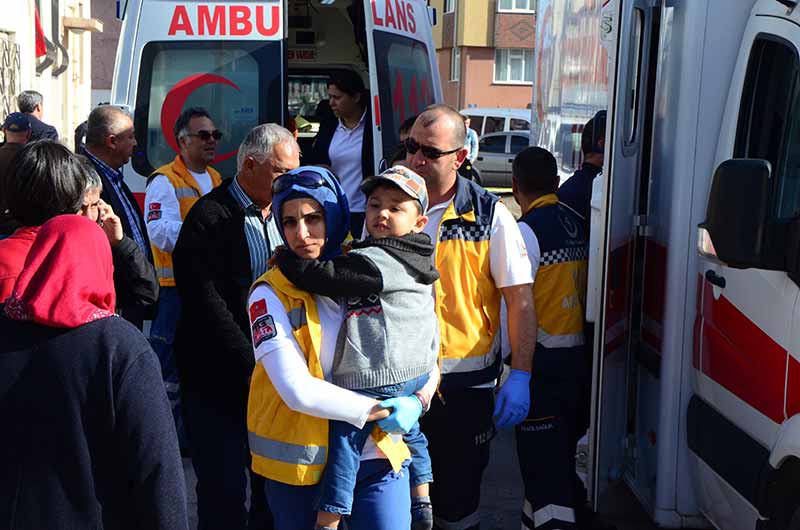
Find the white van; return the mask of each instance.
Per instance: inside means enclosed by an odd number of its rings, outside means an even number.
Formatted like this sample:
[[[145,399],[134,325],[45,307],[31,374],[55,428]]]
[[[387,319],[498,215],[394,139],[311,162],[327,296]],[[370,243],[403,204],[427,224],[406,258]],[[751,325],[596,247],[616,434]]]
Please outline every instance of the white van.
[[[467,108],[460,111],[462,115],[469,116],[471,119],[470,127],[478,133],[479,137],[488,134],[497,132],[516,131],[529,131],[531,126],[531,109],[493,108]]]
[[[213,166],[226,177],[234,176],[236,150],[249,129],[258,124],[269,122],[284,123],[289,115],[295,115],[302,129],[301,148],[310,145],[319,121],[318,104],[327,98],[327,81],[336,70],[350,69],[361,74],[370,93],[376,171],[382,158],[394,149],[398,141],[398,126],[407,118],[418,113],[429,104],[443,101],[432,33],[434,13],[425,0],[398,0],[389,2],[369,0],[239,0],[212,2],[205,0],[128,0],[123,7],[123,21],[112,90],[112,103],[133,109],[138,148],[130,164],[123,170],[132,191],[142,193],[149,172],[174,158],[177,148],[172,132],[173,124],[184,108],[194,106],[206,107],[223,136]]]
[[[797,0],[706,0],[702,1],[638,0],[537,0],[533,143],[545,147],[557,146],[560,131],[583,122],[600,109],[608,109],[604,168],[593,184],[586,319],[595,323],[592,418],[587,447],[590,496],[597,511],[609,509],[607,493],[623,480],[660,528],[697,528],[712,525],[721,530],[795,530],[800,528],[800,179],[800,11]],[[568,165],[569,148],[556,153]]]

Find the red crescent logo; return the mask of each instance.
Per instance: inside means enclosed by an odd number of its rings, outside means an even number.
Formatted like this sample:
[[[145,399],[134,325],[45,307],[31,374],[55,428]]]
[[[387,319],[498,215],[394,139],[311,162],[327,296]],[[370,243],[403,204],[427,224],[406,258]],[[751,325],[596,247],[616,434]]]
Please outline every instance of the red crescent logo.
[[[179,148],[173,133],[173,127],[182,110],[187,98],[200,87],[210,84],[222,84],[230,86],[238,91],[239,87],[228,79],[214,74],[194,74],[179,81],[167,94],[162,105],[161,116],[161,122],[162,132],[167,142],[174,151],[178,154]],[[212,163],[217,163],[235,156],[237,149],[223,154],[217,154]]]

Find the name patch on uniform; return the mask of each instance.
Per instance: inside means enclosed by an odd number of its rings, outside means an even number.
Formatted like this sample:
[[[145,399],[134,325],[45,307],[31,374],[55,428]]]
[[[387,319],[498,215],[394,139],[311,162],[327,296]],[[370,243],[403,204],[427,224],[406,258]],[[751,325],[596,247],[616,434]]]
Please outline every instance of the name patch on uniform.
[[[252,324],[252,335],[254,348],[258,348],[261,344],[277,335],[273,317],[271,315],[267,314],[256,319]]]

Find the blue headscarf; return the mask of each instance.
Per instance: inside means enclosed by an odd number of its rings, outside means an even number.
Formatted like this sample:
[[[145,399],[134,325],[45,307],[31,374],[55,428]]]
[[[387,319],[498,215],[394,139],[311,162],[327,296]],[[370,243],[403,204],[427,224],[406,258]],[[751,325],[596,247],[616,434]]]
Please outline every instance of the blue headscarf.
[[[326,226],[326,240],[319,260],[327,260],[342,254],[341,245],[349,233],[350,223],[350,212],[347,198],[337,179],[331,171],[325,168],[314,166],[301,166],[280,176],[279,179],[311,173],[313,178],[321,177],[324,182],[324,186],[316,187],[308,187],[296,182],[286,189],[272,196],[272,210],[278,230],[284,242],[288,246],[281,220],[281,210],[283,203],[291,199],[308,197],[318,202],[324,210]]]

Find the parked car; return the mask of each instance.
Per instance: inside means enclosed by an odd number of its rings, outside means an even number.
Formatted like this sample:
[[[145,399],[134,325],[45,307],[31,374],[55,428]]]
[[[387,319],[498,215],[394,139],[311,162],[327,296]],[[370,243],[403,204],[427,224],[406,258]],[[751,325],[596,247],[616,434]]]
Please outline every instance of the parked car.
[[[517,131],[530,131],[531,109],[493,108],[467,108],[461,110],[461,114],[471,118],[471,122],[470,127],[476,131],[479,136],[485,135],[496,132]]]
[[[480,138],[479,145],[479,153],[474,165],[480,173],[480,184],[486,187],[497,187],[510,188],[512,176],[512,163],[517,153],[530,145],[530,133],[526,131],[512,131],[487,134]]]

